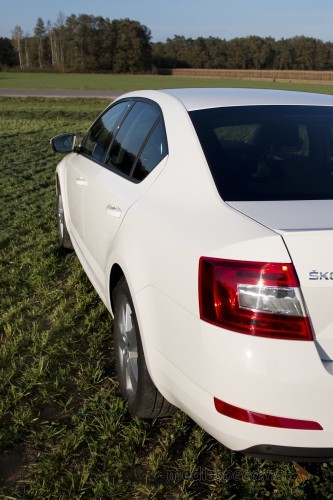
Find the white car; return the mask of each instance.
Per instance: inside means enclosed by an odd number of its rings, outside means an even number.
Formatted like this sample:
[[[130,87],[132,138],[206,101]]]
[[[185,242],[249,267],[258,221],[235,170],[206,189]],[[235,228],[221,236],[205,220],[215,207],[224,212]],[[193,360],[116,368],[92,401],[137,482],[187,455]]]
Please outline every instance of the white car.
[[[333,457],[333,96],[265,90],[224,89],[179,89],[128,93],[114,101],[93,124],[80,145],[76,147],[74,134],[57,135],[51,142],[55,151],[67,153],[56,169],[59,232],[61,246],[75,250],[90,280],[113,317],[117,370],[121,391],[133,415],[141,417],[160,417],[170,415],[179,407],[215,438],[233,450],[271,459],[328,460]]]

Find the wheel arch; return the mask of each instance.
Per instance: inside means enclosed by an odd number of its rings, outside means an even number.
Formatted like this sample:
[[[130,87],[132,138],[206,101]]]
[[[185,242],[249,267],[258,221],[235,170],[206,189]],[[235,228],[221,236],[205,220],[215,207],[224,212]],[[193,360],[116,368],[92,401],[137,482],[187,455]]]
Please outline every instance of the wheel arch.
[[[149,373],[151,377],[154,374],[152,373],[151,360],[149,354],[151,350],[147,344],[146,332],[145,325],[142,324],[142,318],[140,312],[137,307],[135,293],[134,295],[131,280],[128,280],[128,276],[131,276],[131,274],[125,266],[120,264],[118,259],[118,261],[114,262],[111,268],[109,276],[109,296],[110,312],[114,319],[115,307],[115,295],[114,293],[120,280],[123,278],[125,279],[129,289],[135,312],[138,324],[140,335]]]
[[[145,266],[145,259],[141,259],[136,252],[134,261],[128,258],[128,253],[132,247],[128,244],[119,247],[117,251],[112,254],[112,261],[109,270],[108,292],[109,294],[108,301],[109,311],[114,319],[115,309],[115,293],[119,281],[123,278],[126,280],[133,304],[139,329],[144,354],[149,374],[153,382],[160,392],[160,384],[157,382],[160,377],[159,368],[154,361],[155,357],[154,354],[155,349],[153,340],[156,332],[159,326],[156,322],[157,317],[153,301],[152,303],[150,294],[147,302],[145,299],[144,311],[140,306],[141,302],[138,302],[138,295],[135,291],[152,288],[147,285],[149,284],[148,273]],[[130,266],[126,265],[130,261]],[[144,275],[144,280],[141,279]]]
[[[135,416],[143,418],[156,418],[169,416],[173,415],[176,409],[159,391],[151,378],[147,363],[137,318],[131,294],[124,274],[117,285],[117,293],[115,297],[114,306],[115,323],[114,324],[114,343],[116,359],[117,374],[121,392],[125,400],[128,401],[130,412]],[[121,270],[119,266],[114,268],[114,273],[115,281]]]

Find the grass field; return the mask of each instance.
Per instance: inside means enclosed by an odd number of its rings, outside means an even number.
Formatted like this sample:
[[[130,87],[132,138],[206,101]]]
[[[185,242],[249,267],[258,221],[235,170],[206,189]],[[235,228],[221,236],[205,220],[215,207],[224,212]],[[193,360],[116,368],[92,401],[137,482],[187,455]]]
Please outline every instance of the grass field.
[[[142,75],[94,74],[43,73],[42,73],[0,72],[0,89],[91,89],[112,90],[121,92],[141,89],[150,89],[196,87],[233,87],[256,88],[268,88],[333,94],[333,85],[316,83],[301,83],[279,82],[256,80],[225,79],[212,77],[187,77]]]
[[[59,249],[57,243],[54,170],[59,158],[52,153],[48,143],[50,137],[62,131],[74,131],[81,134],[106,103],[100,100],[66,100],[0,99],[0,128],[1,154],[0,159],[2,212],[1,217],[0,256],[1,273],[0,416],[0,499],[134,498],[225,499],[259,499],[270,496],[275,499],[309,498],[332,499],[333,464],[301,464],[307,473],[300,475],[295,464],[263,461],[231,452],[209,436],[180,411],[175,416],[164,420],[143,421],[132,419],[120,396],[115,376],[115,364],[111,345],[112,325],[109,315],[85,276],[75,255]]]

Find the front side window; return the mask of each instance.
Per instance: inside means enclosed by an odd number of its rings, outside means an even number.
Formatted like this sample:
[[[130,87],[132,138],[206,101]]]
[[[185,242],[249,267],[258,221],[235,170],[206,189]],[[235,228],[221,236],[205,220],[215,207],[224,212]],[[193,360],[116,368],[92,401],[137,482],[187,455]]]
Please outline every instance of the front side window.
[[[333,199],[333,111],[332,107],[308,106],[277,106],[265,106],[223,107],[189,112],[218,190],[224,201],[253,201],[262,200]]]
[[[97,119],[88,132],[81,144],[81,151],[95,160],[102,163],[113,136],[116,126],[132,104],[130,101],[122,101],[109,108],[106,112]]]

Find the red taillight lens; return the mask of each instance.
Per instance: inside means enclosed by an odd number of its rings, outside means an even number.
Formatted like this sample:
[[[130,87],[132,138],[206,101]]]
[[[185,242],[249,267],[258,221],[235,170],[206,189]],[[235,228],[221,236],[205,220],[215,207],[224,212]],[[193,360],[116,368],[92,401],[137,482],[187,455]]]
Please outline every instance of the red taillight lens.
[[[224,402],[214,397],[214,404],[217,411],[226,416],[237,420],[258,425],[290,429],[309,430],[323,430],[323,427],[319,423],[312,421],[287,418],[269,415],[251,411],[234,406]]]
[[[217,259],[201,257],[199,267],[199,292],[200,316],[203,320],[233,331],[258,336],[295,340],[313,340],[310,322],[306,315],[297,276],[292,264],[253,262]]]

